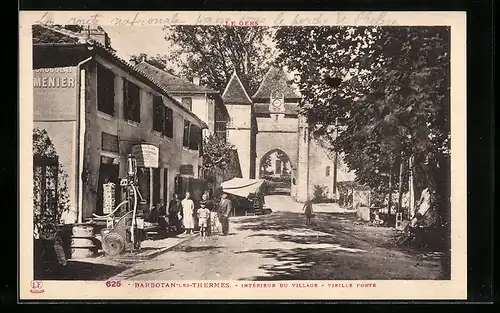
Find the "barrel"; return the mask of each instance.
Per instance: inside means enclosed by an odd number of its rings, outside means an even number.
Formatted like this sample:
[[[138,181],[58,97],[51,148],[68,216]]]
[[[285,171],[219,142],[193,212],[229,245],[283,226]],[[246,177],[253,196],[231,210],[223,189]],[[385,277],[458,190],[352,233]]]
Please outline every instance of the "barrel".
[[[94,237],[94,227],[93,225],[85,224],[74,224],[72,229],[72,233],[73,237],[85,238],[89,238]]]
[[[72,229],[71,248],[71,259],[78,259],[87,258],[95,256],[97,249],[95,243],[95,239],[94,226],[87,224],[75,224]]]

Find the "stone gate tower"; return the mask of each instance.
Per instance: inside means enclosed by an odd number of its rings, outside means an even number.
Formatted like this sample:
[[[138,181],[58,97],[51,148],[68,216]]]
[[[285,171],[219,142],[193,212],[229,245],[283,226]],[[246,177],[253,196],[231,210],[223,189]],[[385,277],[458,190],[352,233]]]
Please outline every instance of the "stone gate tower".
[[[262,168],[268,166],[264,161],[272,154],[278,153],[288,159],[291,167],[290,194],[294,199],[301,202],[314,197],[321,189],[323,198],[335,198],[337,190],[334,190],[335,181],[353,180],[353,176],[345,166],[339,166],[342,162],[341,158],[333,155],[331,151],[311,136],[309,124],[299,111],[299,104],[302,100],[300,94],[288,81],[287,75],[282,68],[271,67],[264,78],[255,94],[250,98],[245,88],[236,74],[232,76],[223,94],[223,98],[232,121],[228,126],[228,140],[237,148],[243,178],[262,178]]]
[[[277,151],[286,154],[290,161],[292,169],[296,168],[297,160],[296,145],[298,133],[298,109],[300,98],[299,94],[287,81],[287,77],[283,69],[275,67],[271,67],[264,77],[263,81],[252,98],[253,102],[257,127],[255,151],[255,175],[258,179],[261,162],[268,154]]]
[[[230,79],[222,96],[224,102],[227,108],[229,114],[230,120],[227,126],[228,141],[236,147],[241,168],[242,178],[254,178],[255,168],[254,158],[255,152],[255,139],[256,127],[255,118],[253,112],[253,103],[237,74],[235,72]]]

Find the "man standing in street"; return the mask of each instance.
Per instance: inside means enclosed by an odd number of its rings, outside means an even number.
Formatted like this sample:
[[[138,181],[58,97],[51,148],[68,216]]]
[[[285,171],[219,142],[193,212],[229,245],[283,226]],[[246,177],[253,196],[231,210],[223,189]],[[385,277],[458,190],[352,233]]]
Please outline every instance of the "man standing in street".
[[[222,196],[219,208],[219,219],[222,225],[222,231],[223,235],[228,235],[229,229],[229,215],[232,209],[232,204],[226,193],[223,193]]]
[[[178,195],[175,193],[173,196],[173,198],[170,202],[168,208],[168,214],[171,225],[175,226],[176,230],[178,233],[181,229],[182,213],[180,200],[178,199]]]

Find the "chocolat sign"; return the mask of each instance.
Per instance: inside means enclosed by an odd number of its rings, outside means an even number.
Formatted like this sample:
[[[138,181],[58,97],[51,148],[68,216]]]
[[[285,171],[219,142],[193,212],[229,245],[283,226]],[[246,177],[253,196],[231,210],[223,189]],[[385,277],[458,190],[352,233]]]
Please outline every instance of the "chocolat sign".
[[[78,68],[74,67],[56,67],[54,68],[44,68],[33,70],[34,111],[34,116],[35,120],[66,120],[64,121],[76,120],[77,114],[77,100],[78,90],[77,86]]]
[[[136,145],[132,147],[132,153],[135,157],[137,162],[137,167],[154,168],[159,168],[159,148],[153,145],[149,144],[139,144],[141,145]]]

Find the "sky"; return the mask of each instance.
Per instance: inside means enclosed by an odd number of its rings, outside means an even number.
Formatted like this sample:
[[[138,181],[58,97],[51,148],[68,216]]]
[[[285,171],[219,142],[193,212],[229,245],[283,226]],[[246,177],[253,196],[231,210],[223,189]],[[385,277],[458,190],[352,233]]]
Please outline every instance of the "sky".
[[[161,26],[128,27],[118,26],[102,26],[111,39],[111,46],[115,49],[118,56],[128,61],[132,55],[136,55],[142,53],[152,56],[168,54],[170,47],[164,38],[167,31],[163,30]],[[264,42],[274,50],[275,46],[274,42],[271,40],[267,40]]]
[[[125,27],[121,26],[101,26],[108,34],[111,40],[112,47],[116,50],[116,54],[121,58],[127,61],[129,61],[132,55],[138,55],[141,53],[145,53],[149,56],[164,55],[169,53],[171,47],[164,38],[168,30],[163,30],[162,26]],[[276,44],[271,40],[266,40],[265,44],[269,46],[276,53]],[[293,79],[294,74],[285,70],[289,79]]]
[[[102,26],[103,28],[108,34],[111,39],[111,46],[115,49],[118,56],[127,61],[130,59],[131,55],[145,53],[152,56],[156,56],[158,54],[168,54],[169,46],[164,38],[165,36],[165,31],[163,31],[161,26],[141,27],[130,27],[108,26]]]

